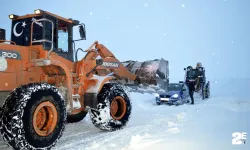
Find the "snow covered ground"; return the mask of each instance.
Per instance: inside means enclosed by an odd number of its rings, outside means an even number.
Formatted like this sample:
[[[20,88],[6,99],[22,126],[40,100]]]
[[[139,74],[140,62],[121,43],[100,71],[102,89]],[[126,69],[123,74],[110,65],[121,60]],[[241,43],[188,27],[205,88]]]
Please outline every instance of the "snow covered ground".
[[[195,105],[191,105],[187,104],[179,106],[155,105],[154,96],[150,94],[131,93],[130,96],[132,98],[133,108],[131,119],[127,126],[123,130],[112,132],[103,132],[93,126],[88,116],[79,123],[67,124],[64,134],[57,145],[52,149],[59,150],[144,150],[163,150],[167,149],[172,150],[250,150],[250,80],[243,79],[231,80],[221,80],[211,82],[211,98],[207,100],[203,100],[196,98]],[[246,144],[240,145],[232,145],[232,132],[247,132],[248,139]],[[4,142],[0,139],[0,150],[9,149]]]

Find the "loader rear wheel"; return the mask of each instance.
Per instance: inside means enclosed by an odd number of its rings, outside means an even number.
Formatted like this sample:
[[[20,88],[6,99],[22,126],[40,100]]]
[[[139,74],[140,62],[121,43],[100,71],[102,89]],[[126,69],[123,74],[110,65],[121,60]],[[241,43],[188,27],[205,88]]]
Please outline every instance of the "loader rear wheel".
[[[27,85],[20,86],[10,93],[3,106],[1,115],[0,126],[0,130],[4,140],[11,146],[15,149],[50,149],[56,144],[58,140],[62,135],[64,128],[64,124],[66,120],[66,112],[65,101],[62,96],[59,92],[57,88],[51,85],[47,84],[32,83]]]
[[[91,109],[90,113],[90,117],[94,125],[102,130],[113,131],[121,129],[128,123],[130,116],[132,108],[132,105],[128,96],[121,86],[117,84],[112,83],[108,83],[104,85],[102,89],[98,95],[98,104],[97,109]]]
[[[80,111],[79,113],[75,114],[68,114],[67,117],[67,122],[69,123],[73,123],[78,122],[85,118],[87,114],[87,112],[85,111]]]

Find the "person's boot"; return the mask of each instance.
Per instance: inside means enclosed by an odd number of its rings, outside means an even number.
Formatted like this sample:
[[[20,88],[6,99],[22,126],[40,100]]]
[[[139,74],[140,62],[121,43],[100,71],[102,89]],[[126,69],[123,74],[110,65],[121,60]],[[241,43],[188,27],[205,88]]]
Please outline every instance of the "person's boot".
[[[190,104],[194,105],[192,104],[194,104],[194,100],[192,100]]]

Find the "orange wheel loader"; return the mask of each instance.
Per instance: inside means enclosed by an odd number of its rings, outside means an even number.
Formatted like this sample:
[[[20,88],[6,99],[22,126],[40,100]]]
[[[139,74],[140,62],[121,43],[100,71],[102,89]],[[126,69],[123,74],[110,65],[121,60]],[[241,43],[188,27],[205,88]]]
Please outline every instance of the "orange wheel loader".
[[[124,88],[122,81],[143,81],[134,73],[130,72],[128,68],[115,57],[104,45],[100,44],[96,41],[86,50],[82,50],[81,48],[75,49],[75,44],[77,41],[86,40],[85,25],[76,20],[64,18],[46,11],[39,9],[33,13],[21,16],[12,14],[8,16],[12,20],[11,33],[11,40],[5,40],[5,29],[0,29],[0,100],[2,103],[0,111],[0,131],[5,142],[14,149],[51,149],[57,142],[62,135],[67,122],[77,122],[83,119],[88,112],[94,125],[102,130],[113,131],[121,129],[128,123],[132,109],[131,102]],[[79,50],[87,53],[85,57],[78,61],[77,53]],[[73,34],[76,28],[80,37],[78,40]]]

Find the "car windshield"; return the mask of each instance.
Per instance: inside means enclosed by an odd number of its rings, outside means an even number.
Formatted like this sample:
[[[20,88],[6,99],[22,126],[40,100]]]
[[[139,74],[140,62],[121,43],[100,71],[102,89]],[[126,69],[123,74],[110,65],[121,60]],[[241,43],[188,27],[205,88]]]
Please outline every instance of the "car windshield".
[[[170,84],[169,87],[169,91],[180,91],[182,89],[182,85],[180,84]]]

